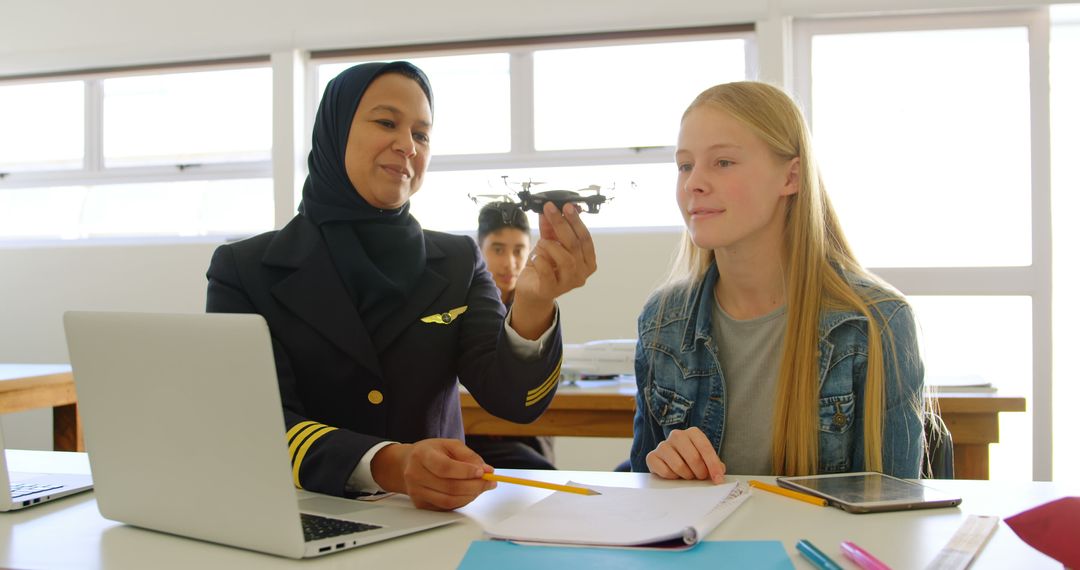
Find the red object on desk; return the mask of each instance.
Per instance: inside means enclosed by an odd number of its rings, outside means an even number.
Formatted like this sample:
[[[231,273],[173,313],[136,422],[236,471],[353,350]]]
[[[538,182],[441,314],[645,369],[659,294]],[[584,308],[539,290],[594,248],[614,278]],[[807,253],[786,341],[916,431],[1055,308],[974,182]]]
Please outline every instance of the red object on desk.
[[[1080,569],[1080,523],[1080,497],[1064,497],[1009,517],[1004,520],[1020,538],[1039,551],[1062,563],[1067,568]]]

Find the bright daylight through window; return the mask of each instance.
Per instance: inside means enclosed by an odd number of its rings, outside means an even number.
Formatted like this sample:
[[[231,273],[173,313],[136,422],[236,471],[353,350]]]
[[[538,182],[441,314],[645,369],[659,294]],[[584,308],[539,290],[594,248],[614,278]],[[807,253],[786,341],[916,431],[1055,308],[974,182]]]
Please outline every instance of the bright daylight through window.
[[[271,69],[265,66],[230,69],[196,69],[166,73],[116,74],[55,81],[0,84],[0,192],[0,241],[64,240],[93,238],[132,239],[248,235],[273,228],[273,200],[270,174],[271,118]]]
[[[504,52],[430,57],[381,57],[377,59],[407,59],[429,74],[436,96],[431,166],[423,190],[412,199],[412,211],[426,229],[473,232],[479,207],[469,196],[481,202],[508,196],[514,199],[525,181],[533,192],[558,189],[580,191],[594,184],[614,200],[602,206],[603,215],[588,219],[591,228],[681,227],[682,221],[671,197],[674,190],[673,146],[682,110],[706,86],[747,77],[749,34],[714,35],[706,39],[698,37],[622,45],[516,48]],[[329,79],[358,60],[319,64],[316,87],[319,98]],[[531,85],[531,92],[516,97],[516,86]],[[644,65],[654,70],[646,82],[639,71]]]

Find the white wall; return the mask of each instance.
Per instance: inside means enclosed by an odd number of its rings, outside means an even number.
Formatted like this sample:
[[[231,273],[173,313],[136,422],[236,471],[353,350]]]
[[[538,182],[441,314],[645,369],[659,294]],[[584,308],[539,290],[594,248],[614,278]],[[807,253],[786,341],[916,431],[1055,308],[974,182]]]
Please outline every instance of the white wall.
[[[41,363],[68,362],[61,319],[63,311],[72,309],[183,312],[203,312],[206,283],[204,276],[214,244],[192,244],[188,245],[101,246],[57,248],[0,249],[0,297],[3,301],[0,312],[0,361]]]

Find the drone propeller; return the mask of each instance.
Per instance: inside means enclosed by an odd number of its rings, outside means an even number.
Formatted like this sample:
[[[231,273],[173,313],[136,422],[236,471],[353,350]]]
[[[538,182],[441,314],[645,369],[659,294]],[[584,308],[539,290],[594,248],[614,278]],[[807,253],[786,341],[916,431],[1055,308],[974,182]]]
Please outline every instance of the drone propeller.
[[[482,200],[484,204],[495,202],[513,202],[513,200],[508,196],[504,194],[475,194],[469,193],[468,196],[473,202],[479,205]]]
[[[502,177],[504,185],[508,187],[515,186],[519,187],[523,190],[529,190],[531,187],[546,184],[542,181],[534,181],[530,179],[523,181],[510,180],[509,176],[503,175]]]

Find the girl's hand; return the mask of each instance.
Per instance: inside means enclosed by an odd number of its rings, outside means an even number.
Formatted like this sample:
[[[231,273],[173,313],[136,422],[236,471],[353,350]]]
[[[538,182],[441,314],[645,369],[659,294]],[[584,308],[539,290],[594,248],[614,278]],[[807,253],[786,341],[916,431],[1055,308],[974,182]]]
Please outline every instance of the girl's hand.
[[[665,440],[646,456],[646,464],[651,472],[666,479],[710,480],[714,483],[723,483],[726,467],[719,457],[705,434],[698,427],[692,427],[686,430],[673,430]]]

